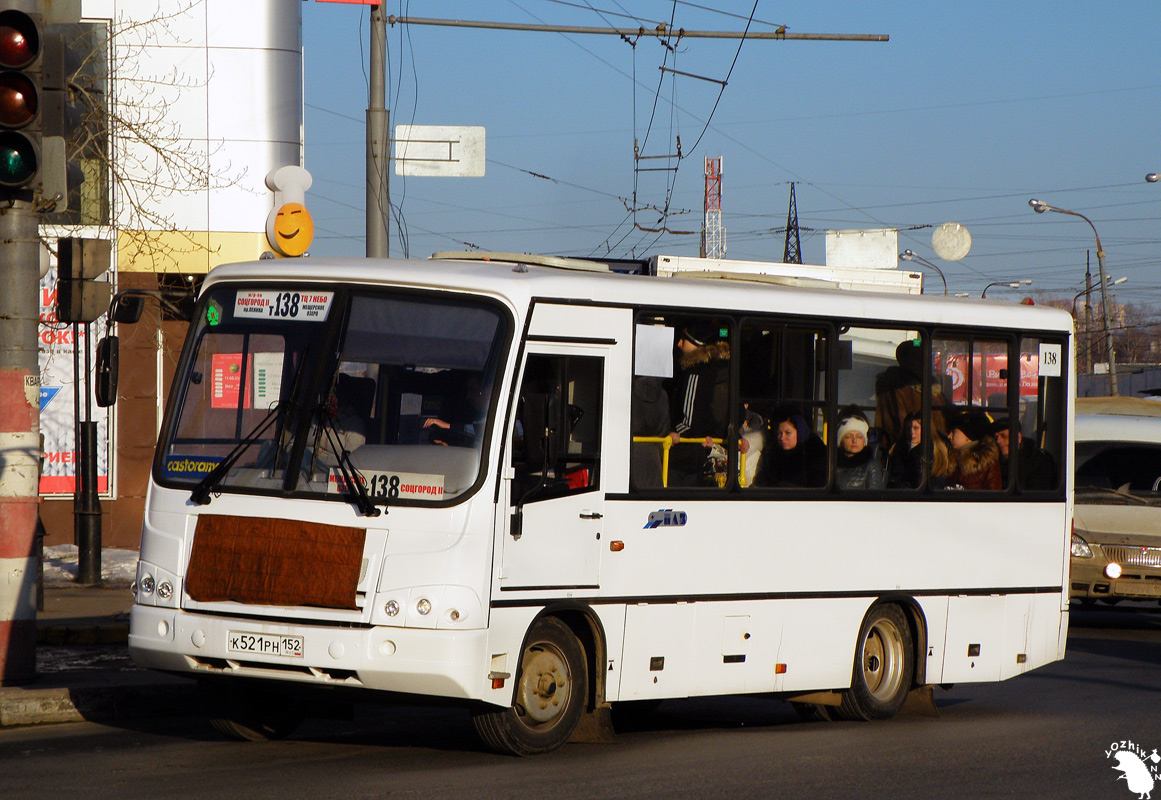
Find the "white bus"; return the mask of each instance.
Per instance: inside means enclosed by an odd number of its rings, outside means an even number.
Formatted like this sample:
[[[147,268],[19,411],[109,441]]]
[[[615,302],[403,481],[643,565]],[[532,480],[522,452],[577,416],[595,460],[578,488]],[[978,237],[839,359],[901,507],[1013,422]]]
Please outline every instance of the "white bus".
[[[301,721],[309,691],[347,688],[464,703],[488,745],[513,754],[547,753],[580,732],[608,730],[610,703],[744,693],[774,694],[817,716],[875,720],[897,714],[909,694],[940,685],[1006,679],[1063,657],[1067,625],[1072,433],[1071,317],[1060,310],[1000,303],[585,271],[536,263],[312,259],[263,261],[214,268],[205,282],[171,391],[149,486],[128,645],[139,666],[199,678],[216,729],[241,739],[284,737]],[[897,402],[910,402],[921,430],[949,430],[953,416],[968,412],[1025,441],[1000,485],[955,490],[942,436],[917,437],[918,474],[857,490],[843,488],[835,433],[852,405],[863,413],[869,447],[884,475]],[[687,337],[712,340],[721,362],[711,397],[719,429],[684,431],[685,474],[661,442],[677,429],[687,382],[674,350]],[[798,480],[762,467],[782,463],[779,418],[787,413],[820,455],[818,478]],[[1021,479],[1032,447],[1050,475],[1037,483]]]

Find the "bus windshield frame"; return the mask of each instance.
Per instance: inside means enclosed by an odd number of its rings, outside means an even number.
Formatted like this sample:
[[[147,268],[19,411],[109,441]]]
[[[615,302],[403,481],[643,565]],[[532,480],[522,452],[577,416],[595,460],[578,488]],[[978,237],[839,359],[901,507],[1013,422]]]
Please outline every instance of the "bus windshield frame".
[[[334,284],[284,281],[214,284],[200,298],[173,385],[153,467],[153,478],[160,487],[190,490],[205,502],[221,492],[355,502],[349,479],[358,480],[376,505],[452,505],[468,498],[487,474],[484,459],[496,413],[499,385],[513,334],[512,314],[498,301],[474,295]]]

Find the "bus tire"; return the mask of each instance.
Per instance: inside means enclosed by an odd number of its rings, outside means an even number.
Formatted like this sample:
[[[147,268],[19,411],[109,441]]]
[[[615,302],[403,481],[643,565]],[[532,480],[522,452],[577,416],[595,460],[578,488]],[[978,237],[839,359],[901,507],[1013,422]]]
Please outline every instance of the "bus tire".
[[[212,727],[223,736],[242,741],[265,741],[285,738],[296,730],[305,716],[294,695],[262,683],[237,679],[200,681],[198,689],[202,699],[203,709]]]
[[[505,709],[477,711],[473,716],[474,725],[481,738],[492,749],[501,753],[523,756],[550,752],[564,745],[575,731],[584,710],[588,680],[588,670],[583,647],[569,628],[557,618],[547,617],[536,622],[529,633],[517,677],[513,706]]]
[[[898,713],[906,701],[914,675],[914,657],[911,631],[905,615],[897,605],[884,603],[872,607],[863,621],[855,654],[851,688],[843,693],[839,712],[844,718],[854,720],[871,720],[891,718]]]

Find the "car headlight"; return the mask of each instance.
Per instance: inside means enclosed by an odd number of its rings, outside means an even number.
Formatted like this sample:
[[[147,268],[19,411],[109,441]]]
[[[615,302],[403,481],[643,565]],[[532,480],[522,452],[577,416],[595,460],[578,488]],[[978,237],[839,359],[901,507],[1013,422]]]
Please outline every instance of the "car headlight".
[[[1077,534],[1073,533],[1071,537],[1071,546],[1070,551],[1072,557],[1083,558],[1092,558],[1093,554],[1092,550],[1084,539]]]

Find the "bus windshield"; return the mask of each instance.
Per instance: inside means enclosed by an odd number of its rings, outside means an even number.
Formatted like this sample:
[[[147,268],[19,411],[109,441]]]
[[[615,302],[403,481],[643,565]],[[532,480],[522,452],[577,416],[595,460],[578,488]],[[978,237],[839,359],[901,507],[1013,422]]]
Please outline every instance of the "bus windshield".
[[[351,500],[350,480],[358,480],[375,503],[438,503],[462,497],[477,482],[502,353],[512,328],[502,308],[489,302],[453,296],[303,286],[240,288],[233,285],[210,288],[200,301],[154,468],[158,484],[177,488],[198,486],[209,477],[213,490]]]

